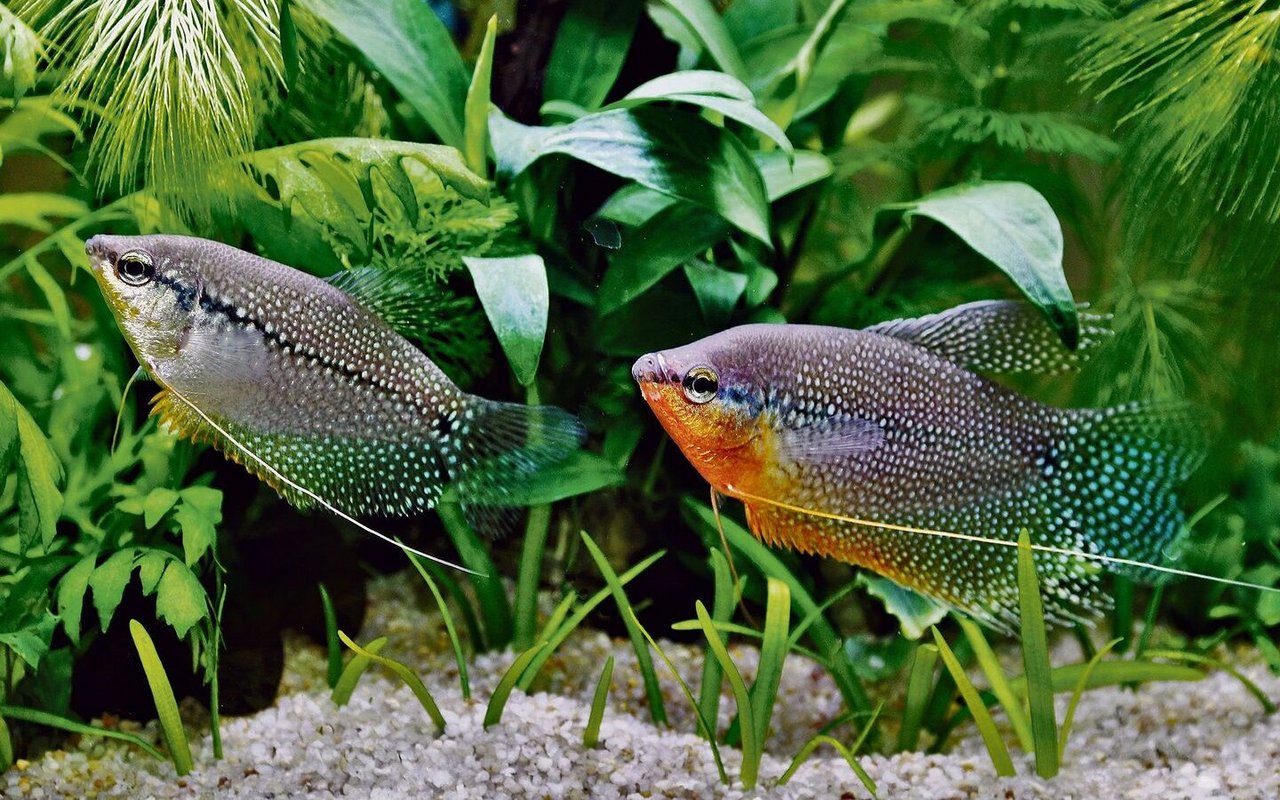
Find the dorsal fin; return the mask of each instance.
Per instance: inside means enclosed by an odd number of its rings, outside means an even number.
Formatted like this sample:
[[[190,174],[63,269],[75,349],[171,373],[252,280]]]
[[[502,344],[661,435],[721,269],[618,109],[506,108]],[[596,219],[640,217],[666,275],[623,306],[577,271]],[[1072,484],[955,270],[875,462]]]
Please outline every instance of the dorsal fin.
[[[1073,351],[1067,349],[1039,311],[1028,303],[1004,300],[989,300],[969,303],[938,313],[917,318],[891,320],[868,327],[866,331],[900,339],[925,348],[939,356],[967,369],[997,373],[1030,372],[1048,374],[1075,369],[1112,336],[1107,315],[1080,313],[1080,345]]]
[[[343,292],[360,305],[383,320],[388,325],[402,335],[412,339],[422,340],[431,334],[430,314],[426,313],[438,298],[439,289],[424,271],[405,268],[388,268],[365,266],[343,270],[327,277],[326,281]]]

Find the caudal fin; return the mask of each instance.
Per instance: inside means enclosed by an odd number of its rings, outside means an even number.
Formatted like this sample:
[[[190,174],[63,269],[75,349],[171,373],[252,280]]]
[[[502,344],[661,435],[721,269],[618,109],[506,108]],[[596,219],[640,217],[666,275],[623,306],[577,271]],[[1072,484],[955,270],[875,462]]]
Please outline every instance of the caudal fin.
[[[586,435],[585,429],[573,415],[559,408],[548,406],[530,406],[474,398],[466,433],[458,438],[457,450],[450,468],[454,490],[468,521],[474,528],[490,536],[503,535],[511,526],[514,509],[529,503],[531,480],[536,473],[564,460],[580,447]]]
[[[1186,521],[1176,498],[1176,488],[1202,463],[1207,443],[1206,418],[1194,407],[1182,402],[1134,403],[1095,411],[1075,418],[1062,445],[1062,472],[1054,484],[1059,521],[1080,533],[1094,552],[1110,558],[1161,566],[1177,555],[1176,549]],[[1157,582],[1166,576],[1136,565],[1110,563],[1108,570],[1149,582]]]

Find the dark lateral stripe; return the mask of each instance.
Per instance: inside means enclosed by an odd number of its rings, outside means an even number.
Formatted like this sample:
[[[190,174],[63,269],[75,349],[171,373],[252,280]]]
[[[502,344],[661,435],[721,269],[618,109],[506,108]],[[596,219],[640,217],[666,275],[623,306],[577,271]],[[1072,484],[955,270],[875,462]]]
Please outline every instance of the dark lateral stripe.
[[[364,384],[376,389],[383,389],[380,385],[363,377],[362,371],[336,364],[325,354],[317,352],[315,356],[310,356],[296,343],[284,337],[277,328],[269,332],[264,323],[245,311],[244,316],[238,315],[238,309],[233,305],[211,297],[207,291],[200,294],[200,307],[205,311],[222,317],[232,324],[247,324],[254,328],[269,344],[282,350],[288,349],[300,358],[315,358],[321,364],[355,382]],[[185,284],[174,277],[157,273],[155,277],[156,282],[173,290],[177,296],[179,307],[186,312],[192,311],[196,295],[196,287]]]

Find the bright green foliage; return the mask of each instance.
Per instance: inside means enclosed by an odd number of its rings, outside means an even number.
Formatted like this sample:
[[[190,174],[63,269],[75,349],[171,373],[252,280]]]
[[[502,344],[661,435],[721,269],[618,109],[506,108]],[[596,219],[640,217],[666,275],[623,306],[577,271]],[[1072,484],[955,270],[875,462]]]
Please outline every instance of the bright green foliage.
[[[129,620],[130,631],[156,707],[161,729],[176,773],[180,776],[188,774],[193,768],[192,757],[172,687],[151,638],[143,625],[136,620]]]

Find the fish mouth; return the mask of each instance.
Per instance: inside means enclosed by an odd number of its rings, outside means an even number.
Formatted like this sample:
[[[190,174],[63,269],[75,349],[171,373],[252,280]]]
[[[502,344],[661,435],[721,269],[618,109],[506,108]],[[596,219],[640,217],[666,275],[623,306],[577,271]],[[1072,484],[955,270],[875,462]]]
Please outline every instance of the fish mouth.
[[[92,269],[96,272],[101,272],[110,267],[116,255],[115,249],[112,245],[112,237],[100,234],[90,237],[85,243],[85,251],[89,258]]]
[[[675,383],[680,379],[675,371],[669,367],[661,353],[651,353],[640,357],[633,365],[632,370],[633,379],[643,388],[647,385],[664,382]]]

